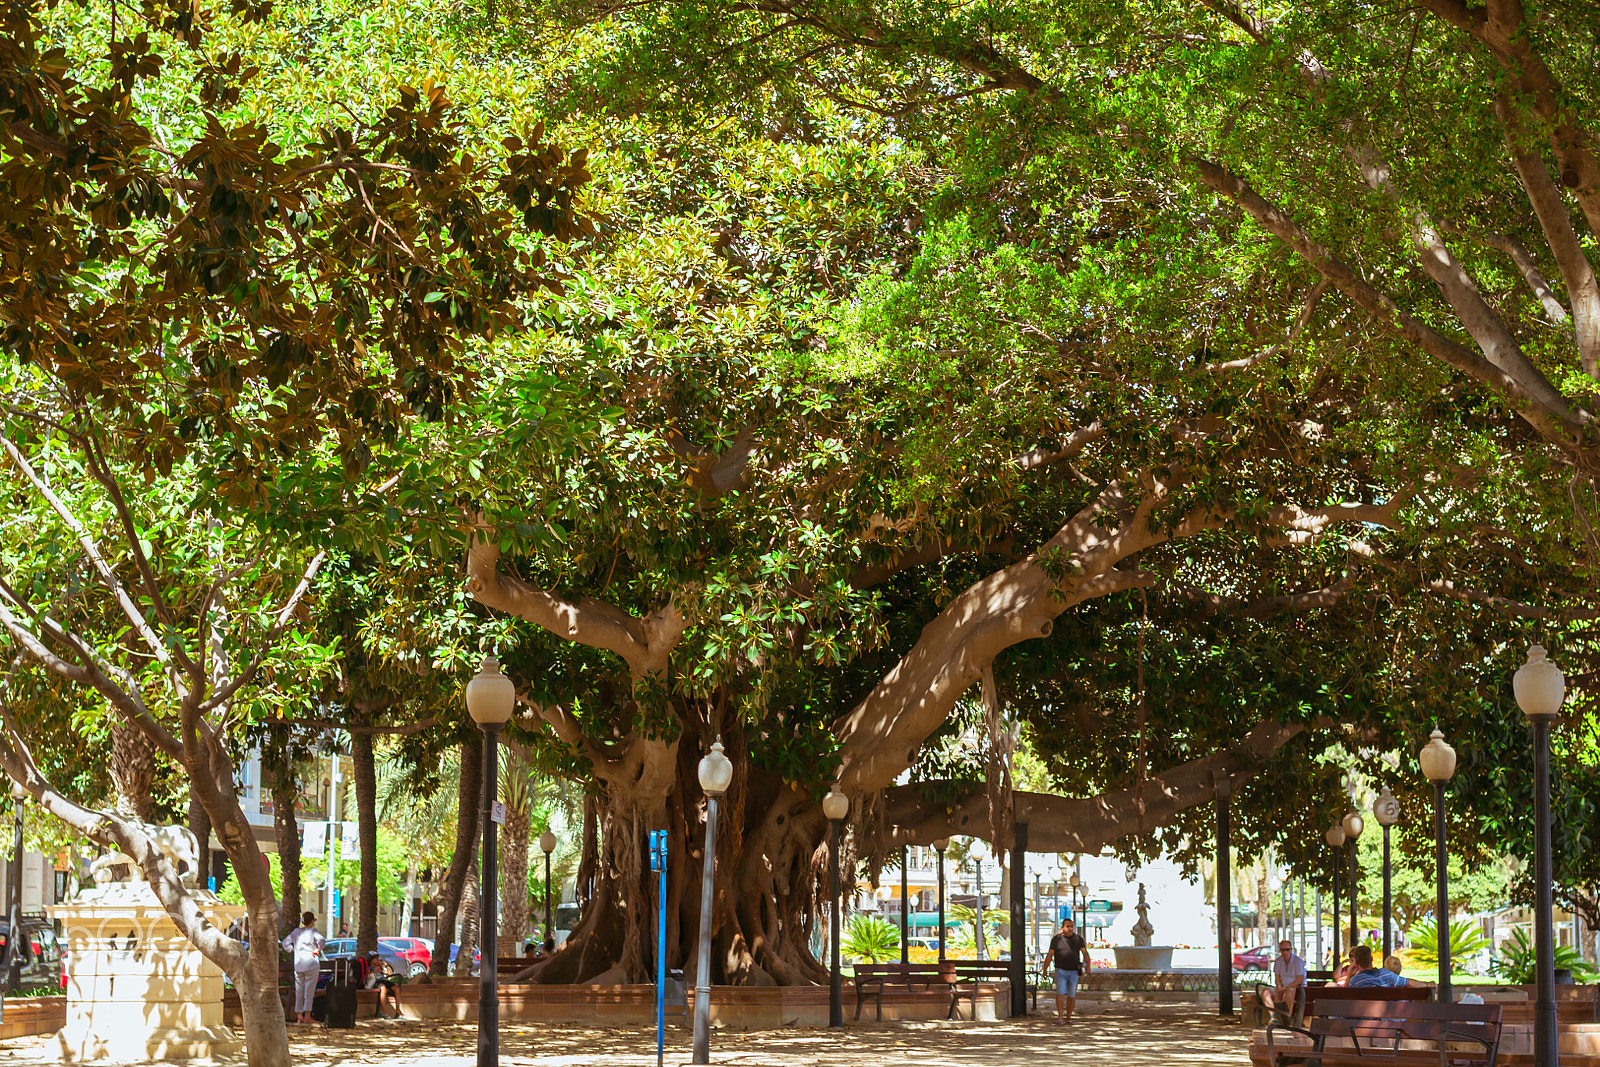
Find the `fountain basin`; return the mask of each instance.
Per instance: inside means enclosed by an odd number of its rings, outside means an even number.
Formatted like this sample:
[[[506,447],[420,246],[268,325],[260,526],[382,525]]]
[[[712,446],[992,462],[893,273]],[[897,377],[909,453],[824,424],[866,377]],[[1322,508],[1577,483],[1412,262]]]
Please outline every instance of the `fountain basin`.
[[[1115,946],[1112,950],[1115,956],[1117,970],[1153,970],[1160,971],[1171,970],[1174,946]]]

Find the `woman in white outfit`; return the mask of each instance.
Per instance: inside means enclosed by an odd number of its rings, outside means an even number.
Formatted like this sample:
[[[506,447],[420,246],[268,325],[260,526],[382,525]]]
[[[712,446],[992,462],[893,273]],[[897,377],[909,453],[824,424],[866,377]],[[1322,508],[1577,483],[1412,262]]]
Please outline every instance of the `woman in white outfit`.
[[[284,950],[292,953],[294,974],[294,1009],[297,1013],[296,1022],[302,1024],[312,1024],[311,1011],[321,965],[320,956],[326,939],[315,929],[315,913],[306,910],[301,917],[302,925],[284,938],[282,945]]]

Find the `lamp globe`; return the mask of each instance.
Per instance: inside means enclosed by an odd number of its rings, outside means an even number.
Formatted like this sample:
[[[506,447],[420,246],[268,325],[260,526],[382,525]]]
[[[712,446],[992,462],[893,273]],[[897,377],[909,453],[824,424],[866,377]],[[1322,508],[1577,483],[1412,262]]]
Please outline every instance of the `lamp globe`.
[[[1341,825],[1336,823],[1325,834],[1325,839],[1331,847],[1338,848],[1344,844],[1346,837],[1345,833]]]
[[[1400,806],[1398,800],[1393,796],[1389,786],[1383,785],[1380,794],[1373,802],[1373,813],[1377,821],[1382,827],[1393,827],[1398,821],[1400,813]]]
[[[709,796],[720,796],[728,790],[733,774],[733,765],[726,756],[719,736],[698,765],[698,778],[704,792]]]
[[[548,855],[554,851],[557,845],[557,840],[556,836],[551,829],[547,828],[540,836],[539,843],[542,851]]]
[[[469,714],[474,722],[480,726],[505,724],[509,719],[515,706],[516,696],[514,683],[500,671],[500,663],[494,655],[484,655],[479,671],[469,682],[466,688],[465,699]]]
[[[1354,841],[1360,836],[1364,828],[1364,820],[1358,811],[1353,809],[1342,819],[1342,828],[1347,840]]]
[[[1535,644],[1529,647],[1527,661],[1514,673],[1513,684],[1515,698],[1524,715],[1530,719],[1549,719],[1558,715],[1564,699],[1565,683],[1563,674],[1555,664],[1548,660],[1546,651],[1541,645]]]
[[[1456,751],[1444,741],[1444,735],[1436,727],[1431,733],[1429,741],[1419,753],[1419,762],[1424,775],[1431,781],[1448,781],[1453,775],[1456,765]]]

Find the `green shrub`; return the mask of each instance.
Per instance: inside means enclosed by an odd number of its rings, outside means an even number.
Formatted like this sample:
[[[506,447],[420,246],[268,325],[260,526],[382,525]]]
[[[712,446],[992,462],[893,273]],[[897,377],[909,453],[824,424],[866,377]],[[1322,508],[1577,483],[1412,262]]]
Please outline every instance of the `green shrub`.
[[[1449,925],[1449,948],[1452,967],[1476,955],[1489,946],[1489,939],[1469,920],[1458,920]],[[1439,962],[1436,926],[1431,922],[1417,922],[1406,932],[1411,944],[1405,955],[1408,961],[1421,967],[1437,967]]]
[[[1536,956],[1534,944],[1524,929],[1515,929],[1504,949],[1504,954],[1494,963],[1493,972],[1511,984],[1533,984],[1536,979]],[[1584,961],[1577,950],[1569,946],[1556,946],[1554,965],[1556,969],[1566,968],[1572,972],[1575,981],[1586,982],[1600,976],[1596,969]]]
[[[840,945],[841,953],[869,963],[880,963],[898,961],[900,954],[900,932],[897,926],[877,916],[857,914],[848,919]]]

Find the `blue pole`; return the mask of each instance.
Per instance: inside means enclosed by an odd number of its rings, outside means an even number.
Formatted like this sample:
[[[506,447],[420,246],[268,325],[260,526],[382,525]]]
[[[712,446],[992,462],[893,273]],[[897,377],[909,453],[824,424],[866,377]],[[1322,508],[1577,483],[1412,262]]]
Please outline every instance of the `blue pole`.
[[[664,1058],[664,985],[666,976],[665,955],[666,946],[667,868],[667,831],[653,831],[651,835],[651,852],[652,866],[658,873],[658,935],[657,958],[657,1027],[658,1067],[662,1067]]]

